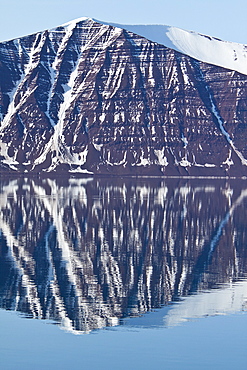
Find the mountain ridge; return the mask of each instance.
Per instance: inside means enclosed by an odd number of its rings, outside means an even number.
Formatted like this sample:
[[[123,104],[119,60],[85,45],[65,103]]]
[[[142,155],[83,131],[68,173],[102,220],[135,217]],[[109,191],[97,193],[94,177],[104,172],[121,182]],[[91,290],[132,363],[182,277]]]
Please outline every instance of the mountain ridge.
[[[56,27],[36,32],[36,34],[54,30],[60,27],[66,27],[76,22],[87,21],[87,20],[96,22],[103,25],[106,25],[124,29],[146,38],[150,41],[155,42],[204,62],[212,64],[240,72],[240,73],[247,74],[247,44],[224,40],[217,37],[183,29],[179,27],[172,26],[161,24],[125,24],[103,21],[88,17],[81,17],[76,19],[66,22]],[[15,40],[15,39],[6,40],[1,42],[0,43],[4,43]],[[32,34],[20,37],[23,38],[33,35]]]

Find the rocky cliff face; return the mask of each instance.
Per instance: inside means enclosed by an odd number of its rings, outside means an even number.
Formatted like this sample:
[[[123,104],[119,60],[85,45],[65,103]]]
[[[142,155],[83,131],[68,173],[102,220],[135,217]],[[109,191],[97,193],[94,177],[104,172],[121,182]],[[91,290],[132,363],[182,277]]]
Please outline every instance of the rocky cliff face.
[[[0,158],[2,171],[29,172],[66,172],[121,175],[164,175],[247,176],[247,128],[246,75],[199,61],[126,30],[101,23],[85,18],[57,28],[0,44]]]

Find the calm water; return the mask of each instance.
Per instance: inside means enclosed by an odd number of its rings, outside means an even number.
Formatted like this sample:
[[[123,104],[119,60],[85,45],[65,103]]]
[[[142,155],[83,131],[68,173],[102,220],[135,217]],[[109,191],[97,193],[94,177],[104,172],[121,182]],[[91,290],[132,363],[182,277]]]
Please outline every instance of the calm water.
[[[156,368],[173,369],[233,369],[247,369],[246,341],[247,337],[247,183],[243,180],[190,180],[82,179],[59,180],[51,179],[0,179],[0,369],[68,369],[152,369]]]

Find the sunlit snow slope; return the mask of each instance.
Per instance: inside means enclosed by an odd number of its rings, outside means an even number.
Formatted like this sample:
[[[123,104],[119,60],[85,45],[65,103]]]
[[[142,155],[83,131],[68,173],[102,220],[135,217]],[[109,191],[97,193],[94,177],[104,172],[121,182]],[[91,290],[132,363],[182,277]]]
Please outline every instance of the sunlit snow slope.
[[[111,25],[125,29],[148,39],[183,53],[198,60],[234,70],[247,75],[247,45],[223,41],[217,38],[196,33],[197,32],[188,31],[175,27],[163,25],[125,25],[112,23]]]

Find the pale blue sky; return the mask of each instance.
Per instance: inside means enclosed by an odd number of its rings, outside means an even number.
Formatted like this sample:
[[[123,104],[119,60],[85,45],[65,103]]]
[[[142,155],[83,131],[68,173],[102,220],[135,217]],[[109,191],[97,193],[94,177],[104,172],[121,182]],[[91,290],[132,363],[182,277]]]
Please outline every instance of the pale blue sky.
[[[187,30],[191,30],[217,37],[227,41],[233,41],[247,44],[247,0],[241,0],[135,0],[116,1],[112,0],[6,0],[1,0],[0,15],[0,41],[11,39],[38,31],[55,27],[70,20],[81,17],[86,16],[109,22],[131,24],[163,24],[180,27]]]

